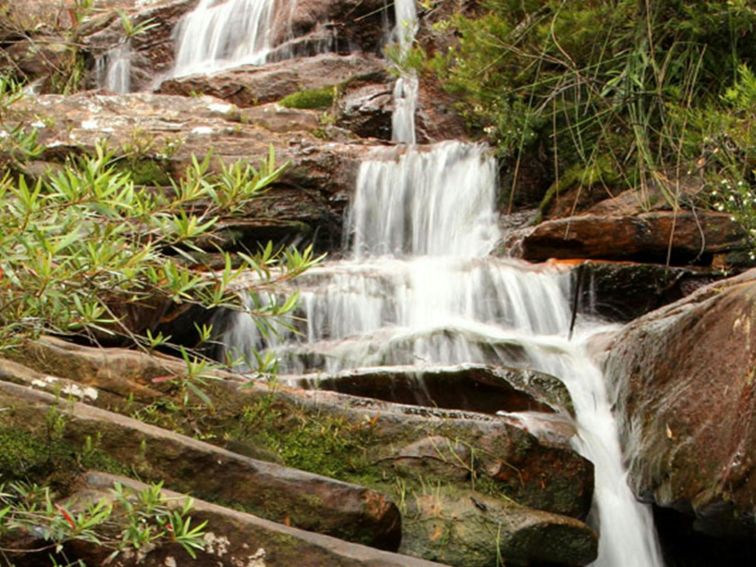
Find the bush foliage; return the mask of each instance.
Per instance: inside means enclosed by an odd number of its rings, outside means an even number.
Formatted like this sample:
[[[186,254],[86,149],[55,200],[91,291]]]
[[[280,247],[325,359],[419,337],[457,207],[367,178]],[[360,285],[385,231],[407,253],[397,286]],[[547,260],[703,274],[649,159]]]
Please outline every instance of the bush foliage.
[[[461,98],[460,108],[472,127],[496,146],[500,155],[515,161],[539,153],[551,163],[555,182],[567,171],[579,169],[607,170],[616,178],[608,181],[616,188],[637,188],[644,191],[651,182],[661,186],[672,208],[685,205],[680,189],[681,179],[692,176],[702,179],[708,190],[746,186],[751,196],[756,189],[756,133],[753,126],[756,115],[756,8],[747,0],[724,0],[651,2],[644,0],[582,1],[549,0],[484,0],[473,14],[455,15],[437,25],[454,30],[459,41],[446,53],[437,53],[429,63],[441,78],[447,90]],[[756,210],[754,202],[731,193],[716,202],[732,212],[752,230]]]

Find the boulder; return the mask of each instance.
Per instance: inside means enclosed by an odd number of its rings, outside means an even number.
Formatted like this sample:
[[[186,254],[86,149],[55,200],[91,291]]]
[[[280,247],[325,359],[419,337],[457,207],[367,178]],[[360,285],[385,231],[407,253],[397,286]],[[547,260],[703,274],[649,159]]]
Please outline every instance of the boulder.
[[[166,80],[160,86],[159,91],[164,94],[187,95],[198,93],[214,96],[242,107],[250,107],[269,102],[277,101],[289,95],[305,90],[333,87],[337,88],[341,85],[352,81],[375,77],[380,78],[384,73],[384,63],[375,56],[364,54],[341,55],[334,53],[326,53],[312,57],[301,58],[258,66],[245,66],[209,75],[194,75]]]
[[[547,221],[540,224],[521,239],[521,257],[531,261],[541,261],[551,258],[582,258],[620,260],[656,261],[665,262],[668,256],[673,264],[710,262],[713,254],[744,247],[745,235],[742,229],[728,214],[707,212],[647,212],[636,216],[611,216],[587,215]]]
[[[198,551],[196,559],[191,559],[179,545],[174,543],[162,544],[148,551],[137,563],[145,567],[164,567],[174,565],[211,565],[219,567],[289,567],[293,565],[305,567],[440,567],[441,564],[387,552],[272,522],[253,515],[193,498],[190,515],[193,527],[201,522],[208,522],[203,538],[204,550]],[[148,485],[122,476],[89,471],[79,482],[75,492],[63,502],[67,509],[76,511],[98,501],[113,502],[113,486],[118,482],[126,493],[144,491]],[[113,560],[107,559],[111,549],[83,541],[71,541],[62,547],[67,561],[82,560],[88,565],[108,565],[123,567],[134,565],[138,559],[127,549]],[[10,554],[17,567],[33,567],[41,564],[48,558],[46,552],[42,554]],[[179,508],[188,496],[163,489],[162,494],[167,500],[169,507]],[[40,541],[36,547],[42,547],[45,543]]]
[[[231,503],[275,521],[286,521],[295,526],[386,549],[397,549],[401,535],[401,519],[396,506],[379,493],[357,486],[242,456],[209,444],[114,413],[74,401],[68,402],[56,396],[6,382],[0,382],[0,402],[5,410],[0,418],[0,430],[20,432],[32,438],[50,439],[50,415],[56,416],[55,442],[63,453],[70,447],[85,447],[88,452],[96,451],[115,467],[136,472],[142,478],[165,482],[166,486],[218,501]]]
[[[716,536],[739,536],[754,539],[756,522],[756,347],[756,269],[745,274],[704,287],[688,297],[649,314],[627,325],[615,338],[606,364],[607,376],[611,380],[629,465],[630,483],[637,495],[658,505],[694,515],[697,530]]]
[[[547,513],[529,510],[475,493],[458,493],[453,498],[430,488],[425,492],[408,499],[406,513],[408,517],[417,516],[417,520],[411,524],[412,536],[406,538],[400,549],[404,553],[414,555],[416,542],[428,540],[439,542],[429,556],[434,560],[467,567],[489,567],[498,564],[517,566],[538,565],[587,565],[597,557],[598,538],[588,526],[574,519]]]

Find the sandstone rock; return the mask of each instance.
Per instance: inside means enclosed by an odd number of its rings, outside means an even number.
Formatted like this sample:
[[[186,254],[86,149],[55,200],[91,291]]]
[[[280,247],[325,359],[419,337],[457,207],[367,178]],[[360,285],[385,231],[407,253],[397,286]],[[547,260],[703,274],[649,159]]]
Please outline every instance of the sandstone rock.
[[[286,59],[315,56],[325,51],[345,54],[356,51],[378,53],[383,44],[384,31],[394,13],[380,0],[307,0],[296,2],[279,2],[271,31],[274,48],[268,59],[272,63]],[[137,25],[148,20],[158,25],[147,33],[132,38],[132,88],[137,91],[154,88],[162,79],[170,78],[175,56],[175,29],[181,19],[195,7],[197,0],[158,0],[145,6],[138,4],[130,10],[132,22]],[[123,26],[113,10],[88,27],[93,28],[86,38],[87,50],[96,58],[124,41]],[[332,84],[340,82],[339,78],[334,78]]]
[[[659,505],[695,515],[697,529],[713,535],[746,536],[752,540],[756,531],[754,512],[756,501],[756,349],[756,269],[740,276],[707,286],[689,297],[647,315],[628,325],[616,338],[607,363],[607,376],[614,382],[615,396],[630,467],[630,483],[638,495]]]
[[[533,261],[540,261],[552,258],[585,258],[635,260],[665,262],[669,248],[672,264],[710,261],[713,254],[742,247],[744,243],[744,235],[741,228],[725,213],[653,212],[634,216],[607,217],[594,215],[587,215],[547,221],[537,226],[522,239],[522,258]]]
[[[102,394],[88,403],[146,416],[179,431],[208,438],[244,454],[271,459],[270,452],[288,464],[316,472],[337,471],[340,479],[362,483],[370,479],[369,485],[400,500],[399,485],[417,493],[424,486],[439,486],[451,498],[457,498],[457,492],[481,484],[504,501],[581,519],[588,513],[593,489],[592,465],[573,451],[568,443],[575,430],[569,423],[540,423],[536,416],[557,414],[513,413],[500,418],[477,413],[413,406],[360,398],[323,390],[300,390],[279,385],[271,387],[259,382],[247,383],[238,375],[215,372],[224,381],[212,381],[202,388],[213,401],[214,410],[199,420],[194,410],[171,406],[172,383],[161,380],[153,384],[151,377],[183,375],[183,362],[119,349],[99,350],[47,338],[26,346],[16,356],[45,376],[52,375],[95,389]],[[420,518],[410,515],[403,518],[404,541],[425,558],[435,557],[441,543],[411,526]],[[130,361],[123,368],[122,402],[105,395],[97,383],[109,384],[109,376],[117,377],[122,360]],[[456,452],[443,453],[448,459],[429,459],[433,440],[448,439]],[[138,387],[128,394],[129,385],[144,383],[164,392],[165,398],[158,403],[152,395],[144,399]],[[190,466],[178,467],[174,458],[169,465],[176,477],[195,474]],[[231,468],[226,464],[218,482],[234,477]],[[187,490],[189,481],[181,481],[177,488]],[[163,414],[160,407],[174,407]],[[144,378],[138,378],[142,366]]]
[[[470,448],[460,441],[441,436],[430,436],[414,442],[400,449],[392,461],[395,469],[421,477],[430,471],[435,476],[461,481],[469,479],[474,471],[474,464],[471,460],[472,456]]]
[[[369,137],[390,140],[392,133],[392,111],[393,101],[391,85],[387,82],[381,83],[367,83],[362,82],[347,86],[344,93],[339,99],[337,120],[339,125],[362,137]]]
[[[243,107],[248,107],[279,100],[288,95],[307,89],[316,89],[326,87],[335,87],[352,80],[360,80],[370,77],[380,78],[384,72],[383,62],[375,56],[364,54],[342,55],[331,53],[310,57],[290,60],[259,66],[246,66],[210,75],[195,75],[167,80],[160,85],[160,93],[186,95],[198,93],[214,96]]]
[[[283,176],[268,192],[250,206],[244,226],[228,227],[240,229],[241,243],[253,250],[256,246],[254,239],[280,236],[281,227],[310,241],[314,233],[323,248],[339,247],[341,242],[341,221],[343,210],[353,189],[359,162],[370,149],[370,144],[329,142],[316,136],[319,125],[313,111],[286,109],[274,105],[242,110],[216,99],[207,97],[198,98],[145,94],[106,96],[90,93],[68,96],[50,95],[26,98],[14,105],[8,122],[39,123],[40,142],[48,148],[42,160],[60,161],[68,155],[91,151],[99,140],[106,140],[113,149],[131,154],[138,168],[138,182],[149,185],[166,184],[166,174],[179,175],[190,162],[192,155],[204,156],[212,146],[215,159],[228,163],[242,160],[254,163],[267,154],[271,145],[275,148],[278,162],[290,164]]]
[[[166,544],[150,551],[138,564],[147,567],[163,567],[171,565],[212,565],[220,567],[290,567],[294,565],[305,567],[432,567],[440,564],[386,552],[319,534],[308,532],[269,521],[252,515],[194,498],[190,514],[193,526],[206,520],[207,526],[203,540],[205,547],[193,561],[177,544]],[[119,482],[126,490],[143,491],[146,485],[125,477],[89,471],[85,476],[76,492],[66,500],[66,507],[74,511],[100,500],[112,501],[112,487]],[[64,545],[67,561],[82,559],[88,565],[103,565],[111,550],[79,540]],[[40,557],[37,553],[12,556],[17,567],[35,567],[48,558],[46,553]],[[135,558],[128,550],[106,563],[115,567],[127,567],[135,564]],[[169,500],[169,506],[177,507],[188,496],[163,489],[162,494]]]
[[[517,412],[528,411],[559,412],[572,413],[572,404],[566,388],[557,378],[531,370],[508,368],[492,368],[476,365],[461,365],[453,367],[390,367],[363,369],[343,372],[335,376],[316,375],[311,378],[304,377],[298,384],[304,387],[312,387],[398,403],[495,414],[500,411]]]
[[[390,140],[392,133],[393,91],[396,78],[386,75],[381,81],[354,81],[346,85],[337,105],[337,123],[360,136]],[[418,144],[434,143],[447,140],[467,138],[465,123],[453,108],[453,98],[444,92],[437,82],[428,77],[423,77],[420,83],[415,120]]]
[[[588,526],[572,518],[524,509],[483,495],[463,492],[452,496],[430,490],[426,493],[408,498],[407,516],[418,515],[418,520],[412,523],[411,529],[424,535],[406,538],[400,550],[408,554],[415,554],[414,543],[428,539],[439,543],[430,554],[433,559],[467,567],[488,567],[500,561],[507,565],[587,565],[597,557],[598,542],[596,536]]]
[[[127,12],[134,26],[148,22],[154,26],[146,33],[137,35],[131,39],[131,88],[135,91],[151,89],[161,77],[167,76],[173,67],[175,54],[174,29],[181,18],[195,7],[197,0],[158,0],[154,2],[142,3],[134,3]],[[123,25],[119,16],[115,10],[107,10],[87,25],[89,29],[84,32],[85,51],[94,59],[101,57],[109,50],[117,46],[125,41]],[[94,62],[91,66],[90,86],[95,87]]]
[[[54,406],[63,418],[61,441],[77,447],[84,446],[87,438],[96,440],[97,449],[116,462],[137,472],[141,478],[164,481],[167,486],[213,500],[233,503],[275,521],[290,521],[292,525],[387,549],[397,549],[401,535],[401,520],[397,508],[379,493],[353,485],[237,455],[229,451],[116,414],[76,402],[59,401],[55,396],[5,382],[0,382],[0,402],[6,410],[2,416],[0,425],[35,434],[35,428],[45,427],[46,416]]]

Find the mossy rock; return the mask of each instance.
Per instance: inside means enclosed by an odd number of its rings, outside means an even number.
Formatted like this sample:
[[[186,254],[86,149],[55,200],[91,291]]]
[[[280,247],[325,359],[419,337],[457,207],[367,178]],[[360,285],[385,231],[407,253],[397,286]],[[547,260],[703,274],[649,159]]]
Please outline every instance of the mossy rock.
[[[321,87],[323,88],[307,89],[289,95],[280,100],[279,104],[287,108],[302,109],[322,109],[330,107],[335,99],[337,87],[333,86]]]

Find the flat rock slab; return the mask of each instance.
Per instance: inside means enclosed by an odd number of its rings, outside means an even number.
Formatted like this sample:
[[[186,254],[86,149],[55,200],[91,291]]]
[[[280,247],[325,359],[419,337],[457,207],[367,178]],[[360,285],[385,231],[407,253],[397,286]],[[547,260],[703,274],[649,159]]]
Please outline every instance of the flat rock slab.
[[[375,491],[274,464],[245,457],[206,443],[117,414],[77,402],[62,401],[59,397],[7,382],[0,382],[0,405],[4,408],[3,417],[4,425],[24,429],[44,426],[50,408],[55,407],[64,417],[63,440],[75,446],[84,446],[88,439],[97,439],[97,448],[119,463],[137,468],[143,477],[165,481],[166,485],[204,498],[235,504],[273,520],[290,521],[294,526],[388,549],[397,549],[401,536],[401,518],[395,505]]]
[[[551,413],[561,411],[572,414],[572,406],[569,394],[564,386],[557,378],[528,369],[498,368],[476,365],[461,365],[449,367],[412,367],[404,366],[371,368],[343,372],[333,376],[319,374],[297,380],[297,385],[306,388],[317,388],[404,404],[495,414],[500,411],[513,412],[533,411]]]
[[[440,567],[441,564],[387,552],[287,526],[194,498],[190,514],[193,526],[203,521],[208,522],[203,540],[205,547],[193,561],[178,544],[164,544],[150,551],[138,564],[145,567],[160,567],[186,565],[225,567]],[[82,478],[77,491],[65,501],[67,507],[74,510],[100,500],[112,501],[112,487],[119,482],[126,490],[143,491],[147,485],[125,477],[90,471]],[[104,565],[110,550],[88,543],[79,541],[67,543],[64,549],[68,560],[83,559],[87,565]],[[18,567],[34,567],[48,558],[27,554],[12,558]],[[107,565],[126,567],[136,564],[136,557],[127,550]],[[188,496],[163,489],[162,494],[169,501],[169,506],[178,507]]]
[[[559,259],[580,258],[652,261],[664,262],[669,254],[673,264],[711,261],[711,255],[739,248],[745,244],[745,236],[742,229],[727,213],[652,212],[638,215],[609,217],[596,215],[586,215],[547,221],[535,227],[521,242],[521,254],[524,259],[532,261],[541,261],[553,258]]]
[[[753,543],[756,532],[756,340],[756,273],[756,268],[739,276],[707,286],[684,299],[653,312],[629,324],[615,338],[607,363],[607,376],[614,381],[615,396],[629,462],[630,483],[638,495],[659,505],[695,515],[695,528],[715,536],[748,537]]]
[[[351,81],[386,77],[385,65],[382,60],[374,56],[366,54],[340,55],[335,53],[327,53],[311,57],[300,58],[259,66],[246,66],[209,75],[198,75],[166,80],[160,86],[159,91],[166,94],[183,95],[198,93],[214,96],[242,107],[248,107],[279,100],[288,95],[304,90],[338,86]]]
[[[355,186],[359,164],[379,142],[350,140],[340,142],[324,140],[316,134],[322,131],[317,112],[307,110],[288,109],[274,104],[244,110],[213,97],[190,97],[149,94],[105,95],[89,92],[69,96],[51,95],[27,97],[15,104],[7,116],[7,128],[15,124],[37,129],[40,143],[47,148],[39,160],[27,168],[32,177],[74,155],[93,152],[97,142],[105,141],[114,152],[131,156],[129,164],[137,184],[167,187],[170,176],[182,175],[194,156],[204,157],[212,147],[214,159],[211,168],[240,161],[257,166],[274,147],[278,164],[288,166],[280,179],[244,211],[246,223],[225,226],[230,239],[241,242],[249,249],[256,249],[256,242],[278,241],[282,235],[299,236],[309,241],[316,234],[324,249],[339,248],[343,211]]]

